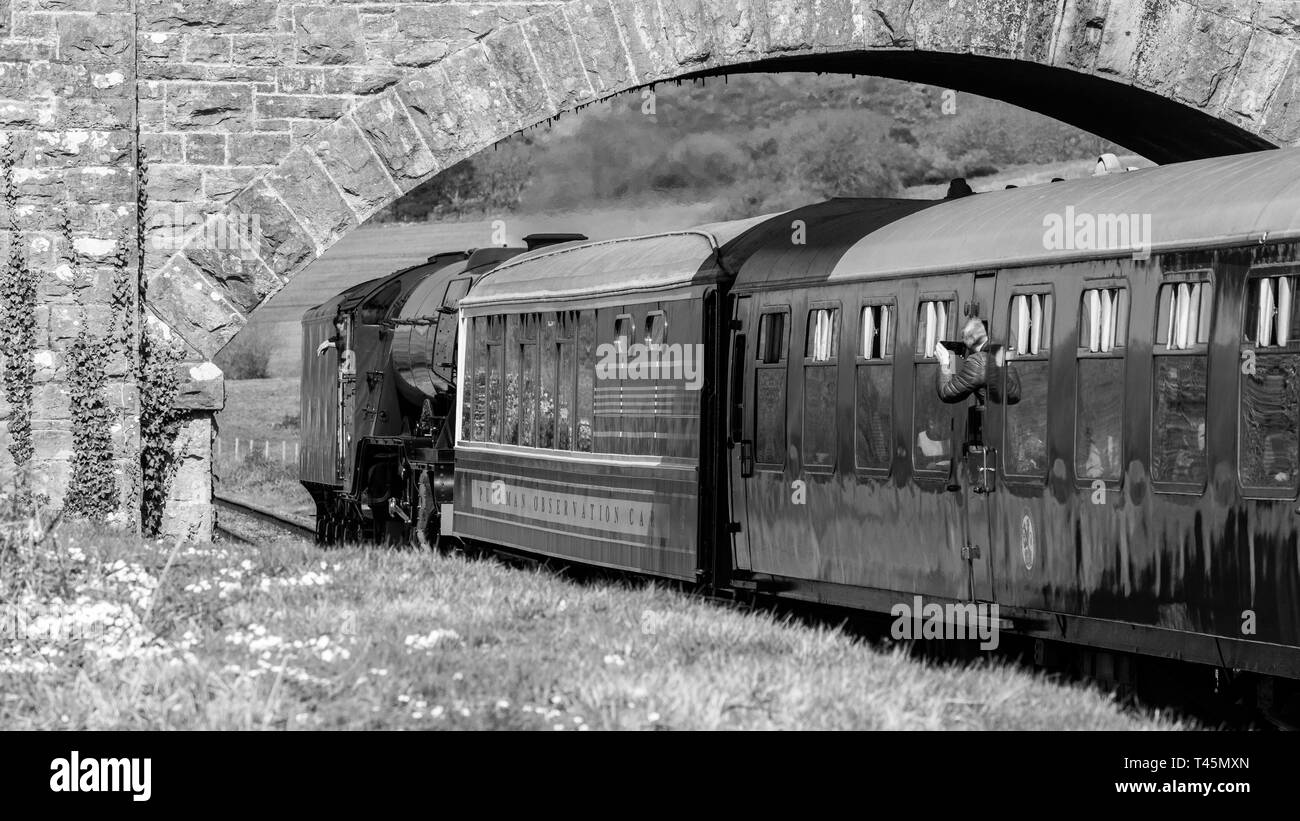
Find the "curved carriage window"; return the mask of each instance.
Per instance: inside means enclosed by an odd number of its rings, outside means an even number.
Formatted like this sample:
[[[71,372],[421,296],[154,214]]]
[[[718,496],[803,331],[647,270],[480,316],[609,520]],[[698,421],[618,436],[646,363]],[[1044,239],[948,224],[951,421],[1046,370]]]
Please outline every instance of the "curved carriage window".
[[[1019,401],[1005,404],[1007,434],[1005,448],[1005,465],[1008,475],[1045,478],[1048,467],[1047,435],[1050,362],[1048,358],[1052,329],[1053,299],[1049,292],[1014,294],[1011,299],[1009,317],[1007,376],[1009,384],[1019,383]]]
[[[838,307],[815,307],[809,311],[806,344],[803,428],[803,459],[806,466],[828,467],[833,466],[837,441],[837,425],[838,384],[836,359],[838,340]]]
[[[576,450],[586,452],[593,451],[593,414],[596,356],[595,352],[596,322],[595,311],[585,310],[579,314],[577,332],[577,351]]]
[[[755,459],[758,464],[779,466],[784,464],[786,452],[786,411],[788,339],[786,333],[786,309],[761,313],[759,323],[759,340],[755,370],[755,423],[754,427]]]
[[[615,336],[614,343],[617,349],[621,351],[627,351],[632,343],[634,329],[633,319],[630,314],[623,314],[617,316],[615,320]]]
[[[1300,331],[1295,324],[1300,320],[1296,276],[1262,276],[1247,280],[1243,322],[1243,332],[1247,343],[1242,356],[1239,425],[1239,468],[1242,487],[1248,489],[1284,491],[1293,496],[1300,476],[1300,434],[1295,410],[1300,404]]]
[[[891,303],[863,305],[860,314],[858,360],[855,377],[856,388],[855,407],[855,456],[857,468],[887,469],[891,462],[893,349],[894,309]]]
[[[666,334],[667,322],[665,314],[661,311],[654,311],[647,314],[645,322],[645,342],[647,346],[663,344],[667,342]]]
[[[1212,285],[1207,281],[1189,281],[1161,284],[1157,301],[1157,331],[1154,347],[1151,474],[1154,481],[1203,486],[1207,476],[1207,344],[1209,340],[1212,311]]]
[[[1123,357],[1126,344],[1128,309],[1128,289],[1115,287],[1087,289],[1083,292],[1080,310],[1077,397],[1078,412],[1075,436],[1075,473],[1079,479],[1118,480],[1123,473],[1123,420],[1125,361]]]

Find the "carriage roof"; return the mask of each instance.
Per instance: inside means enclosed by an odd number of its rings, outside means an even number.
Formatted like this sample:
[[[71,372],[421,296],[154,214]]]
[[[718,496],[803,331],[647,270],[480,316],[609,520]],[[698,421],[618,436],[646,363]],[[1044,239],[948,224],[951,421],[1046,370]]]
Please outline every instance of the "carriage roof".
[[[763,216],[743,220],[715,223],[691,229],[635,237],[576,242],[547,247],[522,255],[500,266],[487,275],[460,303],[465,308],[492,303],[536,301],[651,291],[671,287],[715,281],[721,275],[716,256],[717,249],[769,217]]]
[[[1079,259],[1130,256],[1134,248],[1062,250],[1045,247],[1049,215],[1055,215],[1071,231],[1075,220],[1150,215],[1148,244],[1152,254],[1194,248],[1300,238],[1300,150],[1291,149],[1221,157],[1083,179],[972,195],[903,215],[865,235],[833,263],[794,274],[805,281],[828,281],[1058,263]],[[792,278],[755,256],[739,272],[738,283]]]

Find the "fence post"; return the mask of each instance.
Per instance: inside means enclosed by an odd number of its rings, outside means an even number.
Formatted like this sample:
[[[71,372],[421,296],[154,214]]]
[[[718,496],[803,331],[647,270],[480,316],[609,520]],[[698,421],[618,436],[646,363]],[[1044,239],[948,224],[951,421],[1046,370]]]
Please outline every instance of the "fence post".
[[[269,440],[264,440],[264,459],[269,459]]]
[[[284,440],[282,440],[281,457],[281,462],[287,461],[287,442]]]

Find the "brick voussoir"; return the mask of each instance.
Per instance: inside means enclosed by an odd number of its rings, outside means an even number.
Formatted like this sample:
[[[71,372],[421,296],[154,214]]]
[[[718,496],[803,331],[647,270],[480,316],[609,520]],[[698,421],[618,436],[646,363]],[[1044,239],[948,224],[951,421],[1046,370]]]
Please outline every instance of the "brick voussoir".
[[[204,277],[193,263],[179,252],[149,278],[146,295],[151,310],[189,344],[209,358],[213,355],[246,324],[246,318],[227,298],[223,290]]]
[[[319,252],[330,245],[350,229],[358,224],[357,218],[345,199],[343,193],[313,152],[304,147],[295,148],[265,179],[267,184],[281,199],[312,238]]]

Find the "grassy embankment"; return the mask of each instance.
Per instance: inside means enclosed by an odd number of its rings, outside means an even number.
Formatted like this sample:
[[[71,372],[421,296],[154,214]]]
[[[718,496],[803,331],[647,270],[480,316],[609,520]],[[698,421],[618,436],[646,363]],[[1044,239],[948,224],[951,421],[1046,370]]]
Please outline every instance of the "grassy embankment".
[[[20,523],[8,529],[0,553],[0,598],[6,609],[0,648],[0,726],[7,728],[126,728],[659,729],[1166,728],[1178,725],[1158,716],[1133,715],[1093,689],[1061,684],[996,662],[934,666],[826,627],[811,627],[698,600],[662,586],[596,581],[577,583],[550,572],[514,569],[492,561],[378,549],[322,550],[296,539],[254,545],[176,546],[64,524],[36,547]]]

